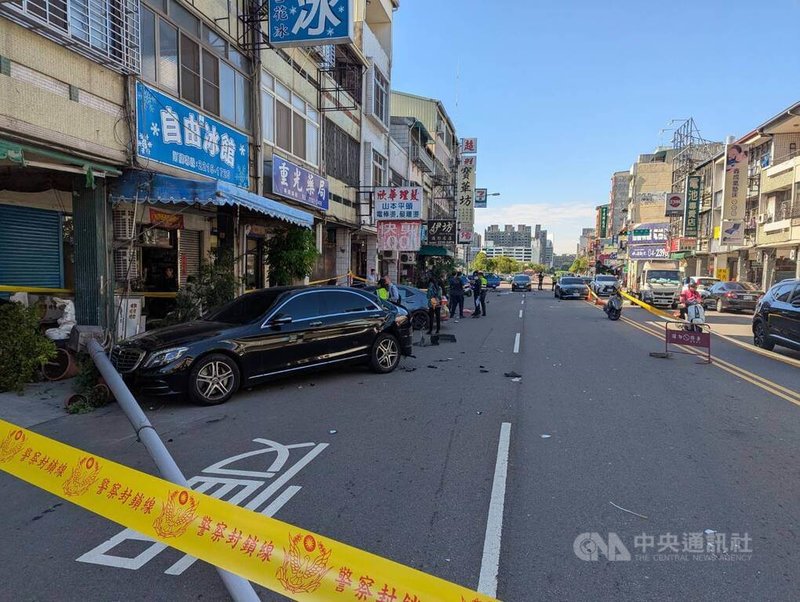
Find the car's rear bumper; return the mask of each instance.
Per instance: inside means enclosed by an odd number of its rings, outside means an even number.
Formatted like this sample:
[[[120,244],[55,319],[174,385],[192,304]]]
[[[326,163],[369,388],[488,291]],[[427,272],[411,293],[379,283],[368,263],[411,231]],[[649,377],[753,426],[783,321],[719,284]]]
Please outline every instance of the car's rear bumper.
[[[723,308],[727,309],[738,310],[743,310],[754,311],[758,301],[730,300],[723,300]]]

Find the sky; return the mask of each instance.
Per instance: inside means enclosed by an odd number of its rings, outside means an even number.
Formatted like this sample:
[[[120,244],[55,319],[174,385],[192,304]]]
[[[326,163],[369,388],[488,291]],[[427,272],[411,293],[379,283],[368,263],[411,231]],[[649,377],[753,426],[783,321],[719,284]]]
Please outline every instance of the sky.
[[[639,154],[651,152],[659,145],[672,145],[671,121],[694,117],[704,139],[723,141],[727,135],[742,136],[800,99],[800,57],[797,28],[800,0],[771,0],[759,3],[736,0],[673,0],[666,2],[574,0],[402,0],[394,22],[392,89],[442,100],[460,137],[478,137],[477,185],[502,195],[489,198],[489,209],[476,209],[476,232],[481,234],[489,224],[540,224],[553,234],[555,253],[574,253],[582,227],[594,227],[595,207],[608,202],[612,172],[629,169]]]

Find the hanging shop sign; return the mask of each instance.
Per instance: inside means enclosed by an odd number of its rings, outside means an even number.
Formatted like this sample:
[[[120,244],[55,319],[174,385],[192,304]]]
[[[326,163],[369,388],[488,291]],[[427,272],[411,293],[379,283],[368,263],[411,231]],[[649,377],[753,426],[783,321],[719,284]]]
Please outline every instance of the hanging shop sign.
[[[354,39],[354,15],[353,0],[269,0],[269,42],[271,46],[281,47],[300,46],[317,46],[352,43]]]
[[[427,223],[427,244],[432,245],[453,245],[456,241],[456,222],[453,220],[429,220]]]
[[[723,245],[740,246],[744,245],[744,221],[731,221],[723,220],[720,229],[720,243]]]
[[[419,251],[421,244],[421,222],[403,221],[396,220],[388,221],[377,221],[378,251],[414,252]]]
[[[687,177],[686,200],[683,224],[683,237],[698,237],[698,232],[699,215],[701,192],[701,176],[697,175],[691,175]]]
[[[470,229],[462,228],[459,230],[458,241],[459,244],[472,244],[474,237],[474,232]]]
[[[644,223],[635,225],[633,229],[629,232],[628,241],[629,246],[652,245],[665,245],[669,237],[669,223]]]
[[[599,208],[599,229],[598,238],[607,238],[608,219],[609,205],[604,205]]]
[[[324,211],[329,208],[329,185],[327,179],[275,155],[273,159],[272,170],[272,190],[274,194],[303,203]]]
[[[149,223],[158,228],[165,230],[180,230],[184,228],[184,216],[180,214],[175,214],[160,210],[151,207],[149,210]]]
[[[474,205],[475,208],[487,208],[488,194],[488,189],[484,188],[475,188]]]
[[[726,165],[724,181],[724,196],[722,214],[722,220],[740,221],[745,219],[746,208],[748,161],[749,152],[746,146],[735,144],[726,146]]]
[[[476,154],[477,152],[478,138],[461,138],[461,150],[462,154]]]
[[[681,216],[684,214],[685,206],[685,193],[681,192],[670,192],[665,195],[665,216],[669,217],[674,216]]]
[[[136,87],[137,155],[141,160],[156,162],[245,188],[249,187],[249,144],[247,136],[181,102],[138,81]]]
[[[420,220],[422,215],[423,188],[419,187],[376,187],[374,195],[374,208],[376,221],[381,220]]]
[[[467,229],[471,230],[474,223],[474,202],[476,171],[476,156],[463,157],[458,171],[456,184],[457,188],[456,192],[456,196],[458,203],[458,222]]]
[[[650,246],[631,246],[628,250],[628,258],[632,260],[669,259],[669,254],[665,245],[661,245],[657,246],[654,245]]]

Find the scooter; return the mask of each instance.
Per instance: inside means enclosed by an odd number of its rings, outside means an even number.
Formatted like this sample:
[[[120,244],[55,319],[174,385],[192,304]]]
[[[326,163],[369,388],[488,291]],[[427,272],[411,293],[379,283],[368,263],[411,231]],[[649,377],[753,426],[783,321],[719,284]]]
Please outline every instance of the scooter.
[[[623,298],[618,288],[614,288],[611,295],[603,308],[608,318],[613,321],[619,320],[621,316],[623,304]]]
[[[687,331],[698,332],[702,332],[703,328],[702,327],[706,324],[705,315],[705,308],[701,302],[693,302],[686,305],[686,324],[684,327]]]

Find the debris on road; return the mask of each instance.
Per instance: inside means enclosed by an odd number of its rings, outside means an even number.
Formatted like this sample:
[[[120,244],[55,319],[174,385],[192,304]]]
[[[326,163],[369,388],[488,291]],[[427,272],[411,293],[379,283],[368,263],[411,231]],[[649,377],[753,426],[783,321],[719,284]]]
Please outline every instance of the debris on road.
[[[504,376],[508,378],[520,378],[523,376],[513,371],[512,372],[508,372],[504,373]]]
[[[490,371],[485,369],[481,369],[480,372],[481,373],[489,373]]]
[[[548,439],[552,437],[552,435],[548,434],[542,434],[541,437],[543,439]]]
[[[522,378],[520,377],[516,378],[511,378],[512,382],[518,383],[516,382],[521,382]]]
[[[330,429],[328,433],[332,435],[337,434],[338,431],[335,429]]]
[[[627,513],[634,515],[643,519],[648,520],[648,517],[643,515],[624,508],[610,501],[609,503],[616,508]]]
[[[409,373],[412,372],[416,371],[417,368],[415,367],[408,367],[410,368],[405,368],[405,372]]]
[[[431,369],[438,369],[438,367],[434,365],[428,365],[427,367]]]

